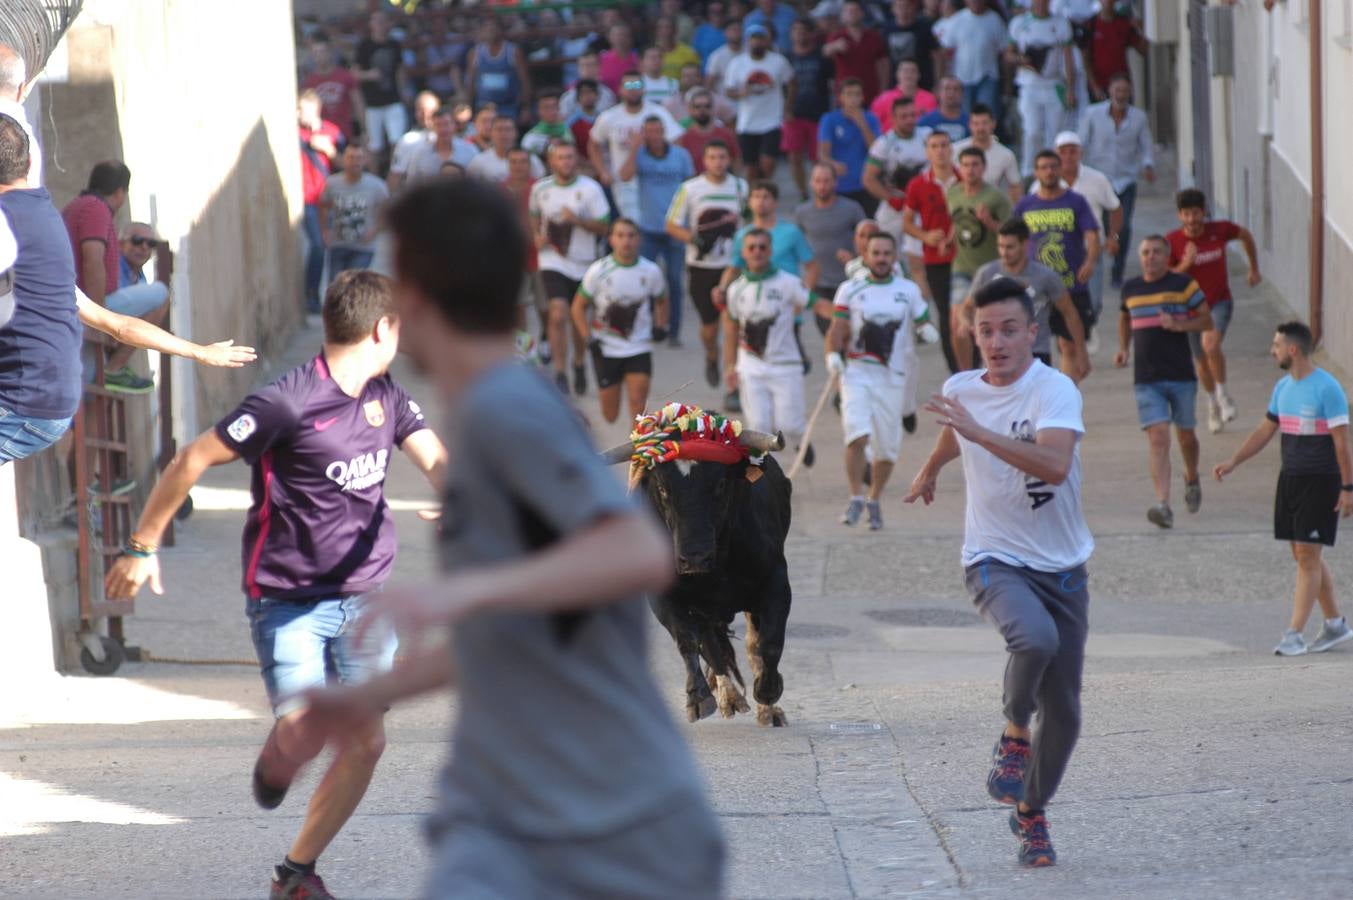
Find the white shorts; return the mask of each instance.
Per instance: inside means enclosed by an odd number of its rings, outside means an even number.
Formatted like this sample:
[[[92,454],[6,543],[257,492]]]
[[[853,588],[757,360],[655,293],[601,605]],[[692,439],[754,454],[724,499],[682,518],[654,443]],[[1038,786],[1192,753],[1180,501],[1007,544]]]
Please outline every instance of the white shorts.
[[[748,428],[769,433],[784,432],[788,446],[792,446],[804,433],[806,425],[804,378],[801,364],[776,365],[772,372],[764,374],[748,374],[738,369],[739,384],[744,423]]]
[[[402,103],[395,103],[386,106],[378,107],[367,107],[365,114],[365,124],[368,149],[372,152],[379,152],[387,146],[394,147],[396,143],[408,130],[408,120],[406,111]]]
[[[845,443],[849,444],[863,437],[868,437],[872,459],[895,463],[900,453],[902,438],[902,418],[905,399],[906,381],[904,376],[878,365],[853,361],[847,367],[841,382],[841,412]]]
[[[903,387],[902,414],[906,416],[916,414],[918,408],[917,395],[919,363],[914,347],[907,352],[904,362],[907,368],[903,376]]]

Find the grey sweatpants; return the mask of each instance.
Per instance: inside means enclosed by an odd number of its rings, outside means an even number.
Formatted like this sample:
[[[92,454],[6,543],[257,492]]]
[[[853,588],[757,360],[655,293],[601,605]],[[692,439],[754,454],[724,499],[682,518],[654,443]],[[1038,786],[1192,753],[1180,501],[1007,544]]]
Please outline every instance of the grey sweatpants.
[[[1039,721],[1033,736],[1030,761],[1025,776],[1025,801],[1031,809],[1042,809],[1056,791],[1080,732],[1082,675],[1088,624],[1088,573],[1084,564],[1066,572],[1049,573],[984,559],[966,569],[965,582],[981,615],[997,627],[1006,641],[1009,656],[1004,679],[1004,712],[1007,720],[1018,727],[1028,727],[1037,709]]]

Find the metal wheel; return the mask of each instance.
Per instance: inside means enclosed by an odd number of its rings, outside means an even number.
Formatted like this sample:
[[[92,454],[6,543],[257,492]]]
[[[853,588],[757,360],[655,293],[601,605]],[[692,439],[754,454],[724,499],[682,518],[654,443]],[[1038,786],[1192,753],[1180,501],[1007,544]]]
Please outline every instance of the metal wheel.
[[[103,660],[97,660],[87,647],[81,650],[80,659],[82,667],[91,674],[102,676],[111,675],[118,670],[125,659],[125,652],[121,643],[105,636],[98,636],[98,640],[103,651]]]

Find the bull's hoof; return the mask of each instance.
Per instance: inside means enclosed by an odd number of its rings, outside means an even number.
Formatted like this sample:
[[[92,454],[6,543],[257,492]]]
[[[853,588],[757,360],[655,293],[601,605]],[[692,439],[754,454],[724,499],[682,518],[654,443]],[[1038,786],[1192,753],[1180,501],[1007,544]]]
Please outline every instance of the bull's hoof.
[[[718,708],[723,718],[731,718],[740,712],[745,713],[750,712],[750,708],[745,697],[731,678],[727,676],[718,676],[715,695],[718,702]]]
[[[717,706],[716,702],[712,696],[706,696],[696,703],[688,703],[687,708],[688,721],[692,723],[704,718],[711,716],[716,710]]]
[[[787,726],[788,722],[783,710],[777,706],[770,706],[758,704],[757,717],[758,724],[762,726],[783,727]]]

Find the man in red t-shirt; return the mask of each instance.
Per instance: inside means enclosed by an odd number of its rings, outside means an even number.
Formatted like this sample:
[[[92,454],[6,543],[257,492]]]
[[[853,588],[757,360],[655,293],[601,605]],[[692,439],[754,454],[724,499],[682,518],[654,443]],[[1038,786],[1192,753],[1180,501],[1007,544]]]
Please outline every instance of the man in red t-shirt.
[[[1118,15],[1113,3],[1103,3],[1099,13],[1091,23],[1089,40],[1087,73],[1089,91],[1096,102],[1106,99],[1109,83],[1114,75],[1121,74],[1131,77],[1127,53],[1130,46],[1146,57],[1149,47],[1132,16]]]
[[[1188,274],[1202,289],[1212,314],[1213,327],[1207,331],[1189,335],[1199,380],[1209,399],[1209,432],[1216,433],[1237,416],[1237,409],[1226,389],[1226,361],[1221,345],[1234,310],[1227,271],[1227,243],[1238,239],[1243,245],[1249,264],[1246,283],[1252,287],[1261,281],[1255,240],[1248,230],[1228,220],[1206,220],[1205,215],[1205,195],[1195,188],[1178,192],[1177,199],[1178,217],[1183,227],[1166,235],[1171,251],[1170,266],[1173,271]]]
[[[339,127],[345,141],[353,138],[353,121],[363,121],[365,113],[363,99],[356,78],[347,68],[336,63],[332,48],[324,36],[318,35],[311,43],[311,53],[314,66],[312,72],[302,83],[302,88],[316,91],[322,102],[321,116]]]
[[[704,172],[704,150],[707,144],[714,140],[723,141],[729,148],[732,158],[731,171],[736,171],[739,163],[739,147],[736,134],[714,117],[714,94],[704,89],[693,91],[687,98],[687,110],[691,118],[685,130],[676,143],[687,151],[693,161],[696,176]]]
[[[334,161],[345,141],[338,124],[321,118],[322,99],[316,90],[306,88],[298,98],[298,129],[301,159],[304,214],[303,221],[307,244],[305,268],[305,297],[308,313],[319,314],[321,310],[319,290],[322,277],[325,254],[320,223],[319,202]]]
[[[955,233],[945,191],[958,181],[952,162],[952,146],[950,136],[942,131],[933,131],[926,138],[926,152],[929,168],[909,181],[901,202],[904,232],[922,242],[926,285],[930,298],[934,301],[941,331],[941,345],[951,373],[960,371],[950,338],[951,265],[956,254]]]
[[[889,82],[890,58],[887,45],[879,32],[864,25],[865,15],[863,4],[857,0],[846,0],[841,9],[840,16],[843,28],[830,35],[822,53],[833,61],[836,80],[835,88],[839,92],[842,82],[848,78],[857,78],[863,87],[867,106]]]

